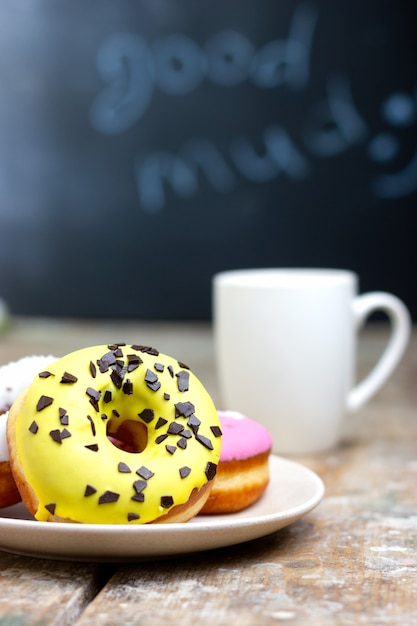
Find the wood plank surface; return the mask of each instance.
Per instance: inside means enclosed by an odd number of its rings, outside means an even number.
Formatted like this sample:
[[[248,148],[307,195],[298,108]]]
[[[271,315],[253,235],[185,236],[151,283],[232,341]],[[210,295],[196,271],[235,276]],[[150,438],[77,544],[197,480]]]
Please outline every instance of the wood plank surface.
[[[47,624],[57,626],[65,626],[73,624],[102,587],[113,570],[93,564],[78,564],[22,557],[8,554],[0,551],[0,626],[23,626]]]
[[[117,565],[71,564],[20,557],[0,553],[0,624],[75,624],[79,626],[126,625],[157,626],[171,622],[180,625],[252,626],[281,624],[298,625],[417,625],[417,332],[414,328],[412,342],[401,365],[387,384],[366,407],[347,419],[344,441],[338,448],[323,454],[295,458],[316,472],[324,479],[326,494],[321,504],[305,518],[278,532],[255,541],[220,550],[155,562]],[[149,343],[188,362],[206,384],[216,403],[221,402],[215,379],[211,330],[207,324],[92,323],[39,320],[16,320],[14,327],[0,338],[0,361],[4,362],[25,354],[49,352],[59,355],[81,346],[127,340]],[[386,327],[377,325],[364,331],[360,346],[358,375],[362,377],[380,353],[386,337]]]

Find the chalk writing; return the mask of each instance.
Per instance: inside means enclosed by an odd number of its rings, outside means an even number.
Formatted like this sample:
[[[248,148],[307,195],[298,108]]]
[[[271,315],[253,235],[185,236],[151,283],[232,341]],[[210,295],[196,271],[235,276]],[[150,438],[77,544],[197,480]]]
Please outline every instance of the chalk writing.
[[[151,46],[141,36],[129,33],[116,33],[106,39],[98,51],[97,66],[100,75],[106,83],[106,87],[95,99],[90,110],[90,120],[95,129],[107,135],[126,131],[141,119],[151,104],[152,95],[155,88],[168,94],[182,95],[194,91],[205,79],[223,87],[232,87],[248,79],[260,88],[269,89],[284,85],[294,89],[301,89],[308,83],[311,48],[317,19],[317,11],[309,5],[303,5],[294,12],[288,39],[269,42],[256,52],[251,42],[242,34],[232,30],[223,31],[212,36],[201,49],[191,38],[184,35],[173,35],[157,39]]]
[[[140,206],[145,212],[156,213],[165,207],[167,184],[178,197],[191,197],[199,192],[201,175],[217,193],[227,193],[237,187],[240,179],[261,185],[282,176],[297,183],[314,175],[315,160],[340,156],[356,145],[366,145],[368,158],[375,164],[392,164],[401,152],[400,141],[393,131],[411,127],[417,120],[416,96],[395,90],[381,105],[380,116],[387,128],[371,138],[369,126],[357,107],[349,78],[342,73],[330,73],[325,80],[323,99],[306,107],[304,128],[292,134],[281,119],[266,124],[259,137],[236,136],[220,148],[210,137],[196,137],[173,150],[157,150],[136,156],[133,168]],[[215,33],[201,46],[185,34],[174,34],[158,38],[151,44],[138,34],[116,33],[107,38],[98,50],[97,68],[105,86],[93,101],[90,111],[90,122],[98,132],[108,135],[120,134],[141,123],[150,109],[155,91],[172,96],[182,96],[197,91],[204,81],[229,90],[247,81],[258,89],[272,90],[284,87],[296,94],[307,89],[311,76],[310,60],[318,23],[318,10],[311,4],[303,4],[296,8],[290,22],[287,38],[269,41],[257,49],[247,36],[235,30],[225,30]],[[370,192],[381,198],[399,198],[417,191],[417,149],[410,161],[402,170],[374,177],[370,182]],[[264,150],[259,152],[259,142]]]

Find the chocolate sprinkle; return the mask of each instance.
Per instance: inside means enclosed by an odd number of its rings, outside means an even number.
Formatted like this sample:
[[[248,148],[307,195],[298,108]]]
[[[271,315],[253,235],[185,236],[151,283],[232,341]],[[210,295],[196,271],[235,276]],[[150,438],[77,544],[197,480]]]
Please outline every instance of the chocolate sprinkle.
[[[117,370],[113,370],[110,376],[110,377],[116,388],[121,389],[123,381],[123,379],[119,372]]]
[[[114,364],[116,362],[116,358],[113,352],[111,351],[102,356],[97,362],[98,365],[101,373],[104,373],[108,371],[109,366]]]
[[[71,437],[71,434],[67,429],[63,429],[61,432],[58,428],[54,430],[50,431],[49,434],[54,441],[60,444],[61,444],[63,439],[70,437]]]
[[[172,365],[169,365],[167,368],[169,372],[171,377],[173,378],[174,376],[174,371]]]
[[[129,512],[127,516],[127,518],[129,522],[140,519],[140,515],[136,514],[138,513]]]
[[[185,392],[189,390],[189,373],[183,370],[176,374],[178,387],[179,392]]]
[[[177,446],[182,449],[186,449],[187,445],[187,440],[183,437],[177,441]]]
[[[197,434],[201,422],[193,413],[188,420],[187,425],[190,426],[190,427],[194,433],[195,434]]]
[[[184,426],[180,424],[177,422],[171,422],[167,431],[168,434],[172,434],[176,435],[182,433],[183,429],[184,431]]]
[[[105,491],[99,498],[98,503],[99,505],[104,504],[116,502],[119,498],[120,494],[110,491]]]
[[[112,395],[111,391],[107,390],[106,389],[103,399],[105,403],[109,403],[112,399]]]
[[[173,497],[171,496],[161,496],[160,503],[161,507],[164,508],[170,508],[174,503]]]
[[[155,430],[158,429],[166,424],[167,424],[168,420],[164,419],[166,418],[159,417],[156,424],[155,425]]]
[[[167,440],[168,435],[166,434],[162,434],[155,439],[155,443],[158,444],[162,443],[166,438]]]
[[[190,370],[190,367],[184,363],[180,361],[178,361],[178,365],[182,368],[189,370]]]
[[[144,502],[145,498],[145,496],[142,492],[134,494],[131,498],[131,500],[139,502]]]
[[[86,393],[90,398],[90,402],[97,412],[99,411],[98,402],[101,396],[101,392],[93,389],[94,388],[89,387],[86,389]]]
[[[179,469],[180,477],[183,479],[187,477],[191,472],[191,468],[187,467],[189,466],[184,466]]]
[[[213,434],[216,438],[222,436],[222,432],[220,427],[218,426],[211,426],[210,428]]]
[[[135,488],[136,493],[140,493],[147,487],[147,483],[146,480],[138,480],[133,483],[134,490]]]
[[[155,370],[159,372],[163,372],[164,370],[164,365],[161,363],[155,363],[154,366]]]
[[[43,395],[39,398],[37,405],[36,404],[36,409],[39,413],[41,411],[48,406],[49,406],[53,403],[54,399],[50,397]]]
[[[205,472],[208,481],[212,480],[215,476],[217,472],[217,466],[215,463],[209,462],[208,461]]]
[[[90,415],[87,415],[87,419],[89,420],[93,436],[96,436],[96,430],[94,422]]]
[[[133,384],[128,378],[127,380],[124,384],[122,389],[124,394],[127,395],[132,395],[133,393]]]
[[[144,466],[141,466],[136,472],[140,477],[146,480],[148,480],[155,475],[154,474],[151,470],[150,470]]]
[[[153,409],[147,408],[137,415],[146,423],[149,424],[154,418],[154,413]]]
[[[28,430],[32,433],[35,434],[38,432],[39,428],[37,423],[35,422],[37,421],[33,421],[30,426]]]
[[[96,367],[95,365],[91,360],[89,365],[90,369],[90,373],[93,378],[96,378]]]
[[[43,371],[38,374],[39,378],[47,378],[54,375],[51,372],[47,371]]]
[[[120,462],[118,465],[118,471],[121,473],[131,473],[131,470],[128,465],[123,462]]]
[[[147,369],[145,376],[145,382],[150,383],[154,383],[158,381],[158,376],[153,372],[149,369]]]
[[[132,349],[155,356],[159,356],[159,351],[154,348],[148,346],[140,345],[131,345]]]
[[[45,504],[45,509],[52,515],[56,514],[55,513],[56,508],[56,504],[55,503],[51,503],[46,505]]]
[[[169,400],[170,398],[170,394],[166,393],[165,392],[163,396],[164,400]]]
[[[60,408],[59,411],[60,419],[60,423],[65,426],[68,426],[69,424],[69,416],[66,411],[65,409]]]
[[[85,489],[84,496],[85,497],[87,497],[92,495],[97,492],[97,488],[96,490],[93,486],[90,485],[87,485]]]
[[[210,450],[213,450],[213,446],[211,440],[202,435],[198,434],[196,434],[195,439],[205,447]]]
[[[176,447],[176,446],[169,445],[165,445],[166,449],[172,456],[174,454],[177,448]]]
[[[78,380],[79,379],[75,376],[65,371],[61,379],[60,383],[65,384],[72,384],[77,382]]]
[[[90,445],[85,445],[84,447],[92,451],[96,452],[100,449],[99,448],[98,444],[88,444]]]
[[[158,391],[160,388],[161,387],[161,383],[158,381],[157,381],[153,383],[147,383],[148,388],[149,388],[154,391]]]
[[[195,406],[190,402],[180,402],[175,404],[175,410],[176,408],[175,417],[179,417],[183,416],[185,417],[189,417],[193,414],[195,410]]]

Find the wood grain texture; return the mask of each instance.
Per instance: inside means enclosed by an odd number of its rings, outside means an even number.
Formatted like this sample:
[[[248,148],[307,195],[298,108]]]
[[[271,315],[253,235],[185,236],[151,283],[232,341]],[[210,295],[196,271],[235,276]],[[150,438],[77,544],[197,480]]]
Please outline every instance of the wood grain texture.
[[[294,458],[319,473],[326,485],[326,496],[317,509],[290,527],[258,540],[229,548],[166,561],[120,565],[114,567],[57,563],[0,554],[0,624],[50,624],[159,626],[170,622],[183,626],[215,626],[312,625],[410,626],[417,623],[417,329],[413,330],[412,342],[402,363],[391,379],[366,407],[347,419],[344,440],[337,449],[322,454]],[[220,402],[214,371],[211,328],[204,324],[152,324],[70,323],[42,320],[17,320],[10,333],[0,338],[0,355],[2,363],[19,355],[52,351],[57,354],[85,345],[125,340],[153,344],[162,351],[181,356],[205,382],[216,403]],[[363,376],[378,356],[385,341],[385,326],[375,326],[364,331],[360,346],[358,376]]]
[[[94,564],[76,564],[21,557],[0,552],[0,625],[8,626],[51,625],[68,626],[74,623],[88,604],[96,595],[107,579],[107,569]]]

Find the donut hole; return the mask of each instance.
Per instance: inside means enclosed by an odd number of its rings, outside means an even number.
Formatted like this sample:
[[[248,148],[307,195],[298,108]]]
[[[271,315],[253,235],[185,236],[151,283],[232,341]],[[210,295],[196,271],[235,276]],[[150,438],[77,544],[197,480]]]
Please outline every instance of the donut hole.
[[[146,448],[148,440],[148,432],[145,424],[132,420],[127,419],[120,423],[110,420],[107,425],[107,437],[115,447],[130,453],[140,453]]]

